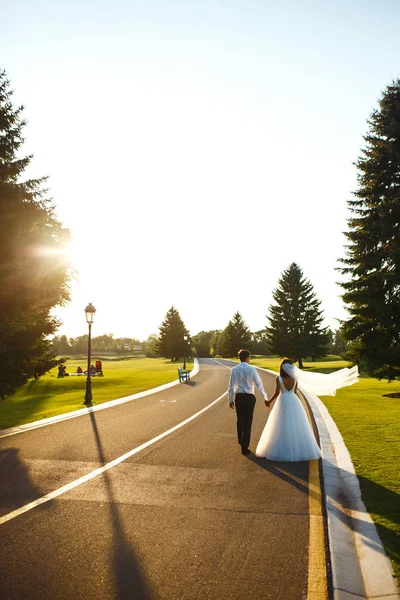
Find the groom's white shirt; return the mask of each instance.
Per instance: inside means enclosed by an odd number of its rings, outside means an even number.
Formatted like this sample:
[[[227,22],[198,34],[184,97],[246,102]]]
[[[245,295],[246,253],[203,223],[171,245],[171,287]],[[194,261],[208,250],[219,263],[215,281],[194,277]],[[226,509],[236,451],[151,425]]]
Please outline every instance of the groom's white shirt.
[[[242,362],[233,368],[232,367],[228,390],[228,397],[229,403],[234,403],[234,394],[239,393],[254,394],[254,387],[255,385],[265,401],[268,400],[267,395],[264,390],[263,385],[257,370],[246,362]]]

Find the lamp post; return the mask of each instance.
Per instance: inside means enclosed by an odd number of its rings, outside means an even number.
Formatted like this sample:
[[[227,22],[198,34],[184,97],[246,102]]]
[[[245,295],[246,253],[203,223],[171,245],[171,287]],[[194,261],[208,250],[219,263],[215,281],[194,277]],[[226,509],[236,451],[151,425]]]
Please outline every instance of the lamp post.
[[[184,342],[184,363],[183,368],[185,371],[186,367],[186,356],[187,342],[188,336],[186,335],[183,336]]]
[[[87,373],[86,388],[85,399],[84,403],[87,407],[92,405],[92,396],[91,375],[90,371],[91,363],[91,328],[94,321],[94,317],[96,310],[90,302],[85,309],[86,320],[88,324],[89,329],[88,336],[88,354]]]

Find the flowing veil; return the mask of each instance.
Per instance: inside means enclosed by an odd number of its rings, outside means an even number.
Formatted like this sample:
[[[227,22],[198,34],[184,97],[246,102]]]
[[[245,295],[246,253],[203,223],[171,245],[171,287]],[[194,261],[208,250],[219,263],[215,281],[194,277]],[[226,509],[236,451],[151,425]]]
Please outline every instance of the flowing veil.
[[[345,368],[326,374],[302,371],[293,364],[285,363],[282,367],[286,373],[296,381],[301,391],[317,395],[322,395],[335,396],[337,389],[352,385],[358,381],[358,365],[351,368]]]

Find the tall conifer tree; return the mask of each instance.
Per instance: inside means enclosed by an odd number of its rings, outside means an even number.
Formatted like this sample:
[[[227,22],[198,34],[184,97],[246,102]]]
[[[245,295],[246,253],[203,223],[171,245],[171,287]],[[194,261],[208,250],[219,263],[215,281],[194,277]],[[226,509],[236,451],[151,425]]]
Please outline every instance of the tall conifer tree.
[[[244,321],[240,313],[236,312],[233,317],[229,322],[223,333],[221,341],[221,352],[223,357],[237,357],[238,351],[241,349],[246,349],[251,350],[252,340],[251,332]]]
[[[0,73],[0,397],[11,393],[31,377],[38,377],[57,363],[53,355],[48,337],[55,332],[60,323],[51,314],[52,309],[68,300],[68,266],[62,251],[69,234],[56,219],[53,205],[47,197],[44,185],[46,178],[22,180],[23,174],[31,160],[32,156],[20,157],[19,151],[23,143],[22,131],[26,123],[22,118],[23,107],[14,108],[12,102],[12,91],[3,69]]]
[[[299,362],[299,367],[303,367],[303,359],[307,357],[318,358],[326,355],[329,338],[327,329],[322,327],[323,315],[320,309],[320,302],[316,296],[312,285],[304,276],[300,268],[296,263],[292,263],[283,273],[273,294],[274,303],[269,307],[269,327],[267,327],[267,337],[269,346],[273,352],[281,356],[287,356]]]
[[[364,137],[366,145],[356,164],[358,171],[358,187],[348,205],[352,215],[348,222],[346,257],[340,260],[344,265],[340,270],[346,277],[346,281],[341,284],[344,289],[343,299],[351,316],[341,327],[344,337],[349,343],[348,357],[373,376],[390,380],[400,377],[400,78],[387,87],[379,103],[379,108],[373,112],[368,122],[369,130]]]
[[[166,314],[164,320],[160,326],[160,331],[159,340],[157,346],[157,353],[161,356],[169,358],[173,361],[175,361],[184,356],[184,352],[187,352],[188,342],[184,340],[184,335],[188,335],[188,332],[182,320],[178,311],[172,306]]]

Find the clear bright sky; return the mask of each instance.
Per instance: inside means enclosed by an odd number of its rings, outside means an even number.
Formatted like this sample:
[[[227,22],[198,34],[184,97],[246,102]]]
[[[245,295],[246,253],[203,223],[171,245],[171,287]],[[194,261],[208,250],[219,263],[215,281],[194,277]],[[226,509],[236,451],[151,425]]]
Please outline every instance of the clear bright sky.
[[[293,261],[298,263],[320,297],[328,326],[338,327],[335,319],[345,317],[335,270],[337,258],[343,255],[348,200],[356,186],[355,162],[363,145],[366,121],[385,87],[400,74],[400,4],[398,0],[198,0],[113,0],[52,1],[0,0],[0,65],[6,69],[15,90],[15,101],[26,105],[25,152],[35,154],[28,175],[47,175],[59,217],[76,239],[70,252],[80,276],[72,288],[72,302],[58,313],[64,323],[59,333],[75,336],[87,333],[83,310],[90,300],[97,309],[93,335],[110,332],[142,339],[157,329],[170,305],[175,305],[192,335],[203,329],[224,328],[236,309],[240,311],[253,331],[264,327],[272,293],[283,270]]]

